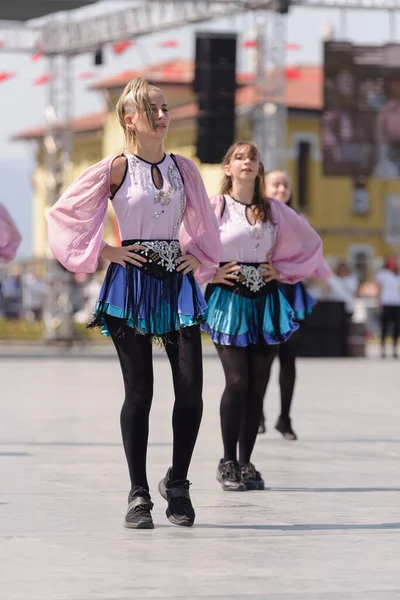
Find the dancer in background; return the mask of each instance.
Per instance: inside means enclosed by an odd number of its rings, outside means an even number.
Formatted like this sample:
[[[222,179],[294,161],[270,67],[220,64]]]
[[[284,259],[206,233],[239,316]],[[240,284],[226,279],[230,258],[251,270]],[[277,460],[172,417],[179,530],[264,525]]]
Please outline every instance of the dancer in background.
[[[376,282],[379,286],[379,295],[381,310],[381,354],[382,358],[386,358],[386,351],[385,344],[389,328],[392,327],[392,334],[393,346],[392,353],[394,358],[398,358],[397,346],[400,330],[400,276],[397,261],[395,257],[390,257],[385,261],[383,266],[378,272],[376,276]]]
[[[287,341],[279,346],[278,351],[280,366],[279,382],[281,399],[281,411],[275,426],[285,439],[295,441],[297,437],[292,427],[290,414],[296,378],[296,358],[298,350],[299,332],[295,332]],[[279,283],[278,287],[294,310],[296,321],[301,325],[311,312],[316,302],[307,292],[302,282],[300,281],[295,284]],[[271,171],[265,175],[265,190],[268,198],[272,198],[293,209],[293,200],[290,182],[287,173],[279,171]],[[332,274],[330,269],[322,259],[314,272],[308,275],[321,280],[327,280]],[[266,429],[264,412],[259,427],[259,433],[265,433]],[[300,215],[298,217],[306,222],[305,218]]]
[[[322,257],[322,244],[320,238],[307,222],[279,201],[267,199],[264,193],[263,169],[256,146],[249,142],[238,142],[230,147],[223,161],[224,175],[220,194],[211,199],[218,221],[222,247],[221,262],[217,269],[209,270],[209,280],[213,282],[207,287],[206,296],[208,306],[204,328],[209,334],[215,345],[225,373],[226,385],[221,399],[220,414],[224,455],[217,468],[217,478],[224,490],[231,491],[264,489],[264,480],[251,461],[252,454],[262,414],[262,404],[270,369],[278,344],[286,341],[298,326],[293,320],[293,310],[277,287],[277,280],[296,283],[314,272]]]
[[[21,242],[21,236],[11,216],[3,204],[0,204],[0,263],[7,263],[12,261],[15,257]]]
[[[21,242],[21,236],[15,223],[5,206],[0,203],[0,265],[9,263],[14,259]],[[0,316],[4,316],[10,318],[18,318],[20,315],[20,289],[17,284],[20,280],[20,276],[12,277],[7,276],[2,280],[0,277]]]
[[[206,305],[193,273],[202,281],[201,270],[219,262],[220,244],[217,223],[199,173],[193,162],[181,156],[167,155],[163,149],[170,119],[165,94],[139,77],[131,81],[125,88],[117,104],[117,114],[125,136],[126,153],[117,157],[109,157],[90,168],[77,179],[50,211],[48,224],[50,246],[55,256],[67,269],[77,272],[95,272],[100,255],[111,262],[95,310],[95,317],[91,325],[100,325],[112,338],[120,361],[125,387],[125,399],[121,414],[122,437],[130,475],[131,485],[124,525],[129,528],[153,528],[152,509],[146,466],[150,411],[153,395],[152,338],[162,340],[172,369],[175,398],[172,421],[173,429],[172,465],[159,485],[159,491],[168,504],[167,517],[174,525],[193,526],[195,514],[191,501],[187,476],[202,416],[202,355],[200,327]],[[119,225],[122,247],[112,247],[102,240],[107,211],[108,196],[112,201]]]

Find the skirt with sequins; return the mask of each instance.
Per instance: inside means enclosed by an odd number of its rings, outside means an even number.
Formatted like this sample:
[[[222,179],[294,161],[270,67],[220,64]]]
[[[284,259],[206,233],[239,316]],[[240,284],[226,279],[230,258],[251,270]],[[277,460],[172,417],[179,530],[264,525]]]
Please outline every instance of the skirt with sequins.
[[[171,332],[202,323],[207,304],[192,273],[184,275],[176,270],[176,260],[181,254],[178,240],[125,240],[121,245],[141,244],[147,248],[147,252],[136,252],[146,257],[147,261],[141,268],[127,263],[126,268],[113,262],[109,265],[89,327],[101,327],[103,335],[110,335],[107,325],[107,315],[119,318],[121,322],[120,334],[123,334],[125,326],[133,328],[139,333],[163,340],[165,335]]]
[[[255,345],[272,345],[285,342],[298,327],[294,319],[294,312],[277,285],[275,281],[267,283],[263,280],[262,270],[258,263],[242,263],[238,281],[232,286],[221,284],[211,284],[206,287],[206,296],[207,308],[202,329],[209,334],[212,341],[217,344],[224,345],[244,346]]]

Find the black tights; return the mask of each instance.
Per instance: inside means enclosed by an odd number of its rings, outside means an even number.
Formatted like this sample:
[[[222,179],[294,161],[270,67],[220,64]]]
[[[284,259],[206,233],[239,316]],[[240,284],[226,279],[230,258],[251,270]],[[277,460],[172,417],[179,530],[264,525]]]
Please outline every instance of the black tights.
[[[226,386],[221,399],[220,412],[222,434],[224,449],[224,460],[237,460],[237,446],[239,442],[239,462],[246,464],[250,461],[256,438],[262,414],[262,404],[271,366],[276,352],[275,348],[271,346],[260,346],[252,345],[244,347],[216,345],[217,350],[224,370],[226,381]]]
[[[153,374],[152,343],[149,336],[139,334],[132,328],[126,327],[123,337],[116,335],[121,322],[118,318],[108,316],[106,320],[120,361],[125,387],[125,399],[121,412],[121,428],[124,447],[128,465],[132,489],[139,487],[149,489],[146,470],[146,462],[149,427],[149,416],[153,395]],[[202,393],[203,378],[202,365],[202,352],[200,331],[198,326],[186,328],[180,332],[173,332],[167,335],[166,351],[172,370],[175,399],[172,419],[173,431],[173,452],[171,480],[186,479],[201,421],[203,408]]]
[[[393,348],[396,349],[400,331],[400,306],[393,306],[385,305],[382,307],[381,324],[381,344],[382,348],[384,348],[387,335],[391,326],[392,326],[392,330]]]
[[[296,359],[298,348],[299,334],[296,330],[286,342],[279,345],[278,349],[278,353],[280,364],[279,382],[281,398],[281,417],[285,419],[289,418],[295,385],[296,375]],[[268,374],[267,385],[268,385],[270,370]]]

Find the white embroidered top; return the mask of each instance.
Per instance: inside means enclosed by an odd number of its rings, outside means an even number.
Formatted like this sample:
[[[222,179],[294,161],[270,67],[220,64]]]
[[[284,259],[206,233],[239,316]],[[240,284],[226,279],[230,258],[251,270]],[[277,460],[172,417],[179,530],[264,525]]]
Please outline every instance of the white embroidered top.
[[[220,233],[222,249],[222,255],[221,262],[228,262],[232,261],[256,263],[263,263],[267,261],[267,254],[273,249],[275,238],[275,227],[271,222],[263,223],[258,221],[252,226],[249,220],[248,215],[251,209],[248,205],[242,203],[234,199],[229,195],[225,195],[225,208],[220,221]]]
[[[170,155],[166,154],[162,160],[154,165],[132,154],[127,154],[127,171],[126,176],[121,186],[115,194],[112,200],[118,223],[121,240],[168,240],[178,239],[179,232],[182,221],[186,203],[183,182],[178,169]],[[156,187],[153,177],[154,168],[158,168],[164,182],[160,190]]]

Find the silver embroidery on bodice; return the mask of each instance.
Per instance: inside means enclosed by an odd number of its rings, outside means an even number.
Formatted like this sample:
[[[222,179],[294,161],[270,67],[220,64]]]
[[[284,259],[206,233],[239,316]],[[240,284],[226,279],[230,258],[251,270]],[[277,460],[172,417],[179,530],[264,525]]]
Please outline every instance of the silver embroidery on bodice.
[[[159,210],[154,210],[152,217],[158,219],[164,214],[164,209],[169,205],[176,194],[178,193],[180,210],[179,213],[180,215],[174,227],[173,237],[178,237],[179,231],[186,206],[186,200],[183,182],[178,169],[175,164],[168,165],[167,172],[167,187],[163,177],[161,171],[158,169],[164,184],[161,189],[157,189],[152,178],[152,172],[153,165],[144,164],[135,157],[133,157],[134,167],[134,184],[139,186],[153,198],[153,204],[160,206]]]
[[[256,252],[260,245],[260,241],[264,238],[265,231],[271,229],[273,240],[275,240],[275,233],[273,224],[270,222],[265,223],[258,221],[253,225],[250,224],[247,215],[247,210],[250,206],[236,201],[229,195],[225,197],[225,201],[229,200],[229,205],[231,209],[231,213],[234,217],[247,232],[250,238],[254,240],[254,244],[251,248],[251,252]]]
[[[249,265],[242,265],[239,272],[239,277],[244,279],[244,284],[250,291],[254,292],[258,292],[265,284],[263,276],[263,270],[261,267],[257,267]]]
[[[167,241],[163,241],[156,240],[154,241],[137,242],[144,246],[158,255],[159,259],[157,263],[162,265],[167,271],[171,272],[176,270],[176,260],[180,255],[181,251],[179,242],[177,240]],[[150,258],[148,262],[152,262]]]
[[[170,185],[170,189],[172,189],[179,194],[179,202],[180,206],[179,217],[175,225],[174,230],[174,237],[178,237],[180,227],[183,219],[184,213],[186,206],[186,198],[182,179],[178,170],[175,165],[169,165],[167,173],[168,178]]]

